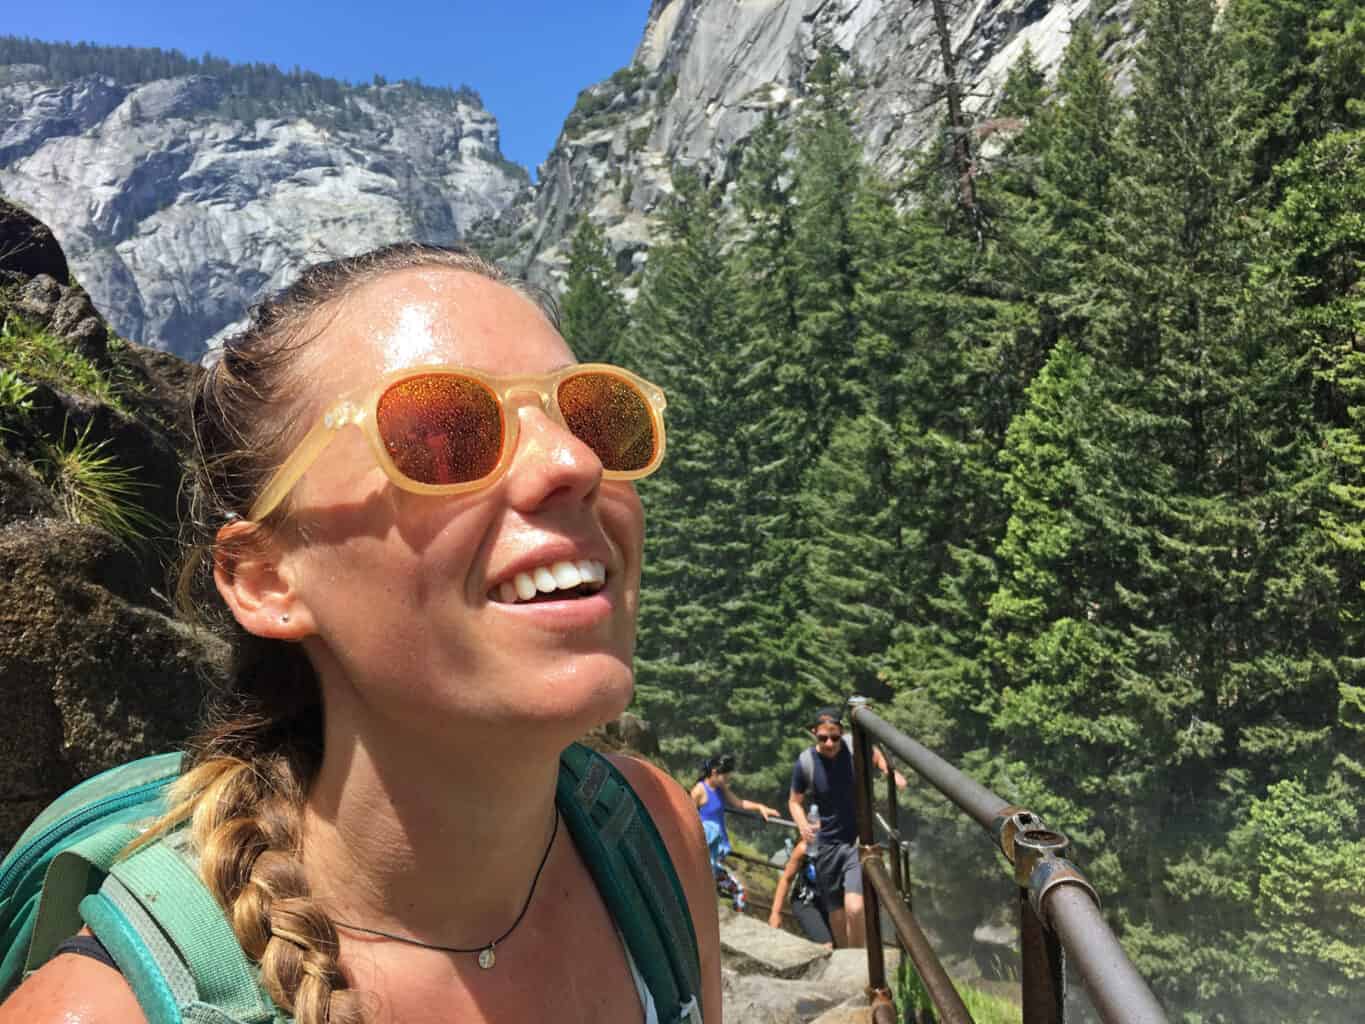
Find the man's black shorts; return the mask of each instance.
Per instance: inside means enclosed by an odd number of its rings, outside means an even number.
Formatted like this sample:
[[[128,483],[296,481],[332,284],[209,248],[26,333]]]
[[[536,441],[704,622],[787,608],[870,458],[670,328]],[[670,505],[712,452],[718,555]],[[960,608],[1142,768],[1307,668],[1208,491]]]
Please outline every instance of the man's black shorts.
[[[845,893],[862,894],[862,877],[857,848],[855,844],[830,842],[822,838],[818,840],[814,860],[817,883],[829,910],[842,910]]]

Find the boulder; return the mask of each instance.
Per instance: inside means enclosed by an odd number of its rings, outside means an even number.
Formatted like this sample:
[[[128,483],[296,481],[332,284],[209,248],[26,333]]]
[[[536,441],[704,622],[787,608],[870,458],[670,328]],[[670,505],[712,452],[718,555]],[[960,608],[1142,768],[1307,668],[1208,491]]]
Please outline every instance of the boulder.
[[[56,505],[51,494],[38,478],[28,464],[12,457],[0,448],[0,525],[15,519],[56,514]]]
[[[827,950],[800,937],[768,926],[762,920],[722,907],[720,927],[726,1024],[792,1024],[812,1022],[823,1024],[862,1024],[870,1020],[867,951],[862,949]],[[883,948],[886,977],[895,978],[901,951],[890,945]]]
[[[836,949],[820,962],[812,964],[806,978],[834,992],[849,994],[865,991],[868,983],[868,962],[866,949]],[[893,946],[883,945],[883,961],[887,978],[894,978],[900,962],[900,951]]]
[[[16,308],[21,315],[45,324],[49,321],[62,294],[62,287],[58,280],[45,273],[35,276],[21,287]]]
[[[95,310],[88,296],[83,290],[73,287],[65,289],[54,309],[49,325],[50,330],[67,341],[73,349],[95,364],[104,365],[108,363],[107,344],[108,333],[104,323]]]
[[[28,277],[44,274],[59,281],[66,281],[70,274],[65,255],[50,229],[39,220],[17,205],[0,198],[0,271],[7,271]]]
[[[764,975],[749,975],[727,968],[722,971],[724,1018],[727,1024],[805,1024],[818,1018],[838,1003],[825,988],[805,981],[782,980]]]
[[[105,367],[109,365],[107,346],[108,330],[85,291],[77,285],[66,285],[47,274],[41,274],[29,280],[21,287],[15,309],[22,316],[67,342],[72,349],[97,366]]]
[[[723,907],[720,932],[721,949],[728,965],[746,975],[758,974],[774,978],[788,979],[808,976],[813,966],[832,954],[819,945],[780,929],[774,928],[756,917],[727,911]]]
[[[659,741],[652,726],[642,718],[630,712],[625,712],[614,721],[602,727],[603,736],[609,741],[619,745],[621,749],[647,756],[657,756],[660,752]]]
[[[871,1011],[868,999],[864,996],[859,996],[829,1010],[817,1017],[811,1024],[871,1024]]]

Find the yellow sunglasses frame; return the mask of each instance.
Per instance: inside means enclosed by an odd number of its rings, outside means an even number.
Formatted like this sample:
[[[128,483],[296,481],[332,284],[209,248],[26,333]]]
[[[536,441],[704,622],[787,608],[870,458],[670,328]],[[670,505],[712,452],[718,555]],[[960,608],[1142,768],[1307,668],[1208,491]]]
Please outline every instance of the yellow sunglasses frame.
[[[667,402],[662,389],[628,370],[606,363],[572,364],[546,374],[522,376],[497,376],[450,364],[432,364],[407,368],[384,375],[359,402],[352,395],[338,400],[328,408],[271,477],[250,509],[246,522],[260,523],[274,511],[341,430],[354,424],[364,431],[381,469],[395,486],[413,493],[435,495],[463,493],[489,486],[505,472],[518,442],[519,417],[507,415],[510,397],[517,394],[536,395],[543,410],[565,429],[569,429],[558,404],[558,388],[565,380],[586,373],[602,373],[625,380],[644,396],[658,440],[653,459],[642,469],[625,471],[603,470],[605,480],[638,480],[653,473],[662,461],[666,442],[663,415]],[[503,443],[497,464],[486,476],[474,481],[446,484],[425,484],[405,476],[391,459],[376,425],[379,398],[393,385],[404,380],[429,375],[458,375],[480,382],[495,397],[502,422]]]

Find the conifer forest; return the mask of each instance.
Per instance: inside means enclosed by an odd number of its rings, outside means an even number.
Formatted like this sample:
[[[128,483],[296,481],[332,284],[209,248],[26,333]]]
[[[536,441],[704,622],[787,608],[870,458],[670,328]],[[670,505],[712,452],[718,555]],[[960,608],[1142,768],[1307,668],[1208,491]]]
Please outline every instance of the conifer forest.
[[[639,280],[624,281],[586,220],[575,238],[563,324],[581,358],[622,362],[661,384],[668,393],[669,456],[661,473],[641,485],[649,521],[636,704],[664,738],[666,760],[681,773],[722,749],[739,755],[736,790],[781,805],[810,709],[858,693],[872,698],[882,716],[1069,835],[1120,939],[1177,1021],[1354,1021],[1365,989],[1365,72],[1365,5],[1348,0],[1146,0],[1136,48],[1116,63],[1100,19],[1078,22],[1057,75],[1047,78],[1025,51],[988,120],[967,118],[945,79],[941,143],[890,181],[865,165],[851,129],[852,66],[826,54],[794,124],[768,120],[736,154],[728,190],[680,170],[662,239]],[[913,820],[917,906],[950,941],[966,942],[1004,876],[978,829],[914,783],[901,797]]]

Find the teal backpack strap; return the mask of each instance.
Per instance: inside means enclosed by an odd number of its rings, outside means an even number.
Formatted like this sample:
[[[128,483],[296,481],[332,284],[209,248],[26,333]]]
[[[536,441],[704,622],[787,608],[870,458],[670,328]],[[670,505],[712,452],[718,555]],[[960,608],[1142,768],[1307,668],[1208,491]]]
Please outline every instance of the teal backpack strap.
[[[582,856],[653,998],[661,1024],[701,1020],[701,973],[698,945],[686,898],[667,849],[644,805],[624,777],[605,757],[577,743],[562,753],[556,801]]]
[[[102,830],[57,854],[47,871],[25,970],[30,970],[46,962],[62,941],[86,924],[106,948],[129,983],[149,1024],[274,1024],[282,1019],[261,987],[224,914],[188,860],[176,848],[180,834],[150,843],[123,860],[114,859],[140,832],[135,826],[119,824]]]
[[[24,969],[25,975],[47,961],[61,942],[77,932],[83,923],[78,906],[83,898],[97,888],[119,852],[138,836],[139,830],[131,824],[116,824],[93,834],[62,851],[53,858],[45,875]]]
[[[87,925],[113,958],[124,978],[131,987],[148,1024],[182,1024],[180,1006],[194,1000],[193,982],[182,972],[175,972],[171,975],[181,984],[188,979],[190,987],[186,990],[171,981],[156,954],[152,952],[142,932],[125,915],[123,909],[111,900],[102,887],[101,891],[87,896],[81,901],[79,909]]]
[[[166,950],[172,950],[193,984],[196,1003],[216,1008],[224,1018],[246,1024],[268,1024],[278,1019],[276,1008],[260,986],[256,970],[245,955],[223,911],[199,877],[192,863],[175,848],[180,836],[173,835],[142,848],[110,868],[110,877],[119,887],[102,889],[99,898],[116,907],[122,903],[119,926],[139,935],[151,958],[164,963]]]

